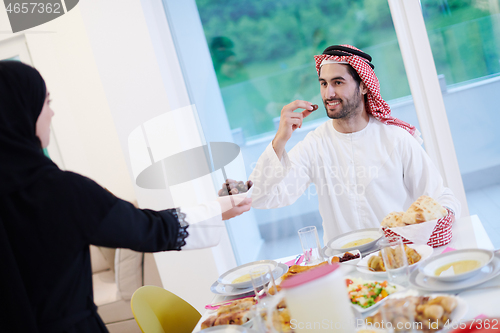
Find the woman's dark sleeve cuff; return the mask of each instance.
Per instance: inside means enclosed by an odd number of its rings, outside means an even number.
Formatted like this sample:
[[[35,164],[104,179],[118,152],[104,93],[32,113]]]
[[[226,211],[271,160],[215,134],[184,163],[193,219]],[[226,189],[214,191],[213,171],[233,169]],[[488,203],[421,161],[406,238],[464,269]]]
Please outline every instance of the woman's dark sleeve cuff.
[[[176,244],[173,250],[175,250],[180,251],[182,247],[186,245],[186,240],[185,240],[189,235],[187,228],[189,227],[189,223],[185,220],[186,214],[182,212],[181,212],[179,208],[175,208],[173,209],[167,209],[167,211],[171,213],[178,221],[179,225],[179,229],[177,237]]]

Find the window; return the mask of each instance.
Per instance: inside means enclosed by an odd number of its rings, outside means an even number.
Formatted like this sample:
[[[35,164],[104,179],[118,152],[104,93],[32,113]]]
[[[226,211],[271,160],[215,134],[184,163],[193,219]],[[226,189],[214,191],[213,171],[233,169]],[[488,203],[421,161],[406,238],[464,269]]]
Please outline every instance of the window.
[[[330,0],[326,1],[248,1],[243,5],[230,1],[196,0],[198,10],[217,79],[234,142],[240,145],[249,175],[254,164],[275,135],[282,107],[296,99],[306,100],[322,106],[313,55],[321,53],[327,46],[335,44],[352,44],[362,49],[374,58],[375,70],[380,81],[382,97],[391,105],[394,115],[418,127],[418,123],[387,0],[353,1]],[[316,225],[322,239],[322,220],[318,210],[318,202],[313,185],[296,203],[287,207],[269,210],[253,210],[263,244],[255,242],[254,247],[261,246],[253,260],[283,257],[301,252],[297,230],[307,225]],[[291,148],[309,132],[328,119],[321,106],[320,111],[306,118],[302,129],[296,131],[287,145],[287,149]],[[232,242],[239,264],[250,260],[241,253],[255,250]],[[238,234],[241,223],[230,223],[229,234]]]
[[[500,118],[498,110],[497,93],[500,89],[500,1],[496,0],[473,1],[461,0],[444,0],[440,1],[422,0],[421,4],[430,43],[437,71],[441,76],[443,95],[450,127],[471,214],[478,214],[495,247],[500,247],[500,226],[497,221],[500,213],[500,133],[497,128]]]

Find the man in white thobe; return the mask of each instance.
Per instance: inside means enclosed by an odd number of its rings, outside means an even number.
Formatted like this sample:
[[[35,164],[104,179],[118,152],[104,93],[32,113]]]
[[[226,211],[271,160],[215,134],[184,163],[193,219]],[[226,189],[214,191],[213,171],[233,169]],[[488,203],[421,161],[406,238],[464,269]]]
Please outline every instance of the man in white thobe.
[[[336,236],[353,230],[378,227],[385,216],[394,211],[404,211],[421,195],[430,196],[449,209],[458,217],[460,213],[460,204],[450,189],[444,186],[442,178],[434,164],[421,146],[422,141],[416,128],[391,116],[389,105],[380,97],[379,84],[374,72],[370,56],[350,45],[329,46],[321,55],[315,57],[322,98],[329,120],[312,131],[288,153],[284,149],[294,130],[301,127],[303,119],[316,110],[310,102],[297,100],[282,108],[279,127],[274,139],[260,157],[250,177],[255,186],[252,196],[254,208],[263,209],[277,208],[292,204],[301,196],[311,183],[315,185],[319,203],[319,210],[323,220],[324,243]],[[293,112],[301,108],[302,112]]]

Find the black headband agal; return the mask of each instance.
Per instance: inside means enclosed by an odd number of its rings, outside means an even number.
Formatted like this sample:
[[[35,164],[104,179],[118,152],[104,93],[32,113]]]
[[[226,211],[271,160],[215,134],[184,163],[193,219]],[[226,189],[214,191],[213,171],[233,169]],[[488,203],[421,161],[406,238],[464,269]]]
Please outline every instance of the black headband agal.
[[[334,45],[326,48],[323,52],[323,54],[337,56],[350,56],[355,55],[363,58],[367,60],[366,62],[373,70],[375,66],[371,63],[372,59],[372,57],[366,53],[347,47],[339,45]]]

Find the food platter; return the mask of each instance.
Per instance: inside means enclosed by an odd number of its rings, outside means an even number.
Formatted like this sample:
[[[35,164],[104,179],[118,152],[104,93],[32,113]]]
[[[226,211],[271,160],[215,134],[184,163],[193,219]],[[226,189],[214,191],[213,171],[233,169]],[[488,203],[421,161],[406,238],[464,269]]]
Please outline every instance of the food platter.
[[[450,325],[457,323],[464,318],[468,310],[468,306],[466,302],[463,298],[456,296],[448,294],[437,293],[425,294],[421,296],[433,298],[441,296],[453,297],[457,302],[456,308],[451,313],[450,318]],[[407,290],[407,291],[395,294],[388,297],[389,299],[396,298],[404,298],[408,296],[419,296],[418,292],[414,290]]]
[[[377,242],[383,235],[379,228],[369,228],[367,229],[355,230],[338,236],[328,241],[326,248],[330,249],[334,251],[332,254],[336,252],[347,252],[358,249],[362,253],[375,247]],[[373,240],[360,245],[343,248],[347,244],[362,240],[365,239],[371,239]],[[326,252],[327,256],[332,256],[327,253]]]
[[[252,283],[249,274],[251,270],[260,266],[267,266],[274,272],[278,265],[277,261],[269,260],[260,260],[238,266],[226,272],[219,277],[217,281],[221,284],[232,287],[237,288],[243,288],[252,287]],[[234,281],[241,278],[245,279],[240,282],[236,282]]]
[[[349,251],[331,256],[327,259],[330,264],[333,258],[333,257],[337,257],[341,258],[344,254],[348,252],[352,254],[352,255],[356,255],[359,254],[359,258],[357,258],[342,262],[340,262],[338,263],[349,268],[349,271],[351,271],[356,268],[356,264],[362,260],[362,256],[359,250],[354,250],[349,252]]]
[[[483,267],[478,273],[467,279],[453,282],[441,281],[423,275],[419,270],[415,270],[410,276],[409,282],[413,287],[424,290],[439,292],[445,292],[461,290],[473,287],[483,283],[499,275],[500,275],[500,258],[497,254],[490,263]]]
[[[386,299],[390,297],[390,296],[403,291],[407,289],[397,284],[389,283],[387,289],[391,291],[390,295],[382,299],[369,307],[365,308],[357,304],[355,304],[351,303],[351,306],[360,313],[364,313],[372,310],[378,307],[379,305],[384,303]],[[353,285],[366,284],[380,283],[380,281],[368,280],[366,280],[358,278],[347,278],[354,282]]]
[[[464,249],[462,250],[457,250],[449,252],[433,257],[424,264],[419,267],[419,269],[422,274],[435,280],[452,282],[466,279],[478,273],[481,269],[492,261],[494,256],[493,251],[478,249]],[[474,268],[462,273],[455,274],[452,267],[443,271],[439,276],[435,273],[442,268],[440,267],[446,268],[452,264],[450,263],[472,263]],[[449,275],[444,274],[450,271]]]
[[[467,314],[469,307],[464,299],[460,297],[448,294],[439,293],[422,295],[415,290],[410,289],[393,294],[385,298],[388,308],[386,310],[392,313],[402,306],[402,303],[393,303],[397,300],[403,300],[411,297],[415,299],[423,301],[426,297],[430,301],[439,297],[450,298],[455,301],[454,309],[450,312],[448,312],[449,316],[446,321],[446,326],[450,327],[459,323]],[[372,323],[371,327],[369,328],[368,325],[362,325],[366,328],[371,329],[377,325]],[[378,315],[380,310],[372,314],[373,318]],[[405,315],[404,310],[399,313],[399,316]],[[404,322],[405,318],[397,317]],[[444,303],[438,302],[436,304],[440,305]],[[450,305],[450,301],[445,302]],[[391,325],[395,325],[394,320]],[[390,308],[393,306],[398,308]],[[411,316],[415,316],[415,312],[414,314]]]
[[[219,281],[215,281],[210,288],[212,293],[223,296],[236,296],[248,294],[253,294],[253,288],[250,283],[250,287],[241,288],[237,288],[219,283]],[[277,266],[273,272],[273,276],[275,280],[279,279],[282,276],[288,271],[288,266],[278,262]]]
[[[427,245],[421,244],[422,245],[411,244],[407,244],[408,247],[412,248],[416,251],[421,255],[421,259],[417,262],[409,266],[410,270],[415,269],[419,265],[429,258],[433,253],[433,248]],[[368,267],[368,262],[371,256],[379,255],[380,250],[365,257],[363,257],[361,261],[359,261],[356,268],[360,272],[382,277],[387,276],[387,272],[383,271],[371,271]]]

